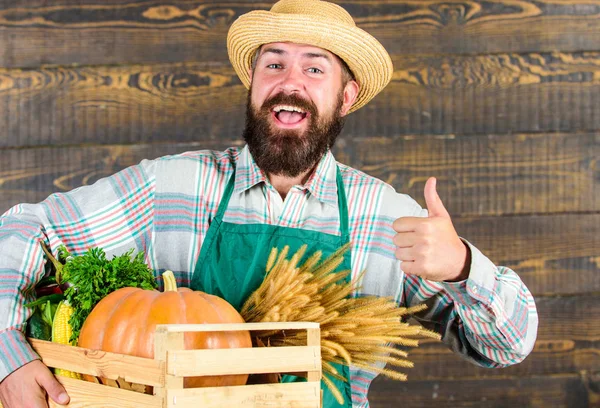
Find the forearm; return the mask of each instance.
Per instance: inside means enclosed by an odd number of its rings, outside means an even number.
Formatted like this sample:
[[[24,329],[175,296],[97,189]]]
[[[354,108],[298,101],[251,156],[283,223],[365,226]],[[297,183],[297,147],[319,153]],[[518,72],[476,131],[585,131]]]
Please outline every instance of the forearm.
[[[478,250],[471,245],[471,266],[468,279],[460,282],[432,282],[424,281],[416,282],[414,277],[407,277],[408,291],[408,301],[415,303],[428,300],[434,306],[420,316],[425,326],[430,322],[439,322],[438,330],[442,331],[444,341],[455,351],[476,364],[490,367],[507,366],[521,362],[531,351],[536,340],[538,319],[535,304],[531,294],[515,272],[505,267],[497,267]],[[423,299],[423,293],[435,293],[428,299]],[[423,284],[424,289],[414,289]]]
[[[29,362],[40,358],[32,349],[26,339],[25,335],[21,330],[15,329],[11,329],[0,332],[0,382],[7,376],[16,370]]]
[[[127,169],[113,176],[101,180],[93,185],[80,188],[67,193],[52,195],[39,204],[25,204],[14,207],[0,218],[0,335],[0,352],[4,358],[0,357],[0,375],[7,375],[36,356],[25,342],[24,333],[25,323],[32,313],[24,304],[35,299],[35,284],[43,277],[45,261],[40,241],[48,245],[56,256],[58,246],[64,244],[74,254],[80,254],[94,246],[103,247],[108,255],[126,252],[131,249],[142,251],[146,249],[142,244],[151,241],[154,189],[154,175],[147,172],[149,166],[138,165]],[[131,180],[141,181],[135,185]]]
[[[0,347],[0,381],[13,371],[25,364],[38,357],[32,350],[25,338],[25,323],[31,314],[31,310],[25,308],[24,304],[34,299],[34,286],[44,274],[43,252],[38,242],[45,238],[40,223],[36,218],[31,205],[14,207],[12,211],[20,215],[7,214],[0,218]]]

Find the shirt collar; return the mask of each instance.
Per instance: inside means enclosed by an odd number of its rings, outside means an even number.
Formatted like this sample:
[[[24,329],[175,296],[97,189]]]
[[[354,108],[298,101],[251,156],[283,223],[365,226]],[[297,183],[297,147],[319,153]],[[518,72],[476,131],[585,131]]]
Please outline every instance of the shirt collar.
[[[322,158],[316,168],[303,187],[322,203],[337,207],[337,162],[329,149]],[[268,183],[267,177],[262,170],[258,167],[249,151],[248,146],[244,146],[237,160],[236,169],[234,192],[239,193],[243,192],[251,188],[260,183]]]
[[[234,192],[237,193],[243,192],[262,182],[267,182],[267,178],[261,169],[256,164],[252,156],[249,151],[247,144],[242,150],[238,158],[236,165]]]
[[[315,170],[307,181],[304,187],[316,198],[323,203],[337,208],[338,199],[337,201],[337,164],[335,158],[329,149],[320,161]]]

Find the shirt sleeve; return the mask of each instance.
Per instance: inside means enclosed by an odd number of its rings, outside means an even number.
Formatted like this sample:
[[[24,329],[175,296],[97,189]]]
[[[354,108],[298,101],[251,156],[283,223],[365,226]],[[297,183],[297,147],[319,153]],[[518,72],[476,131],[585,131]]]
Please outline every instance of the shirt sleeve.
[[[39,358],[29,345],[24,334],[25,324],[32,312],[23,305],[35,298],[34,287],[45,274],[45,260],[40,241],[48,245],[55,256],[59,246],[64,244],[72,254],[80,254],[93,246],[103,247],[107,255],[115,255],[133,249],[139,252],[150,248],[152,237],[153,203],[155,187],[154,162],[146,160],[138,165],[130,167],[112,176],[100,180],[90,186],[81,187],[66,193],[58,193],[37,204],[21,204],[12,208],[0,217],[0,381],[24,364]]]
[[[404,304],[411,305],[426,303],[429,307],[415,317],[421,324],[442,334],[444,342],[454,351],[473,363],[485,367],[504,367],[521,362],[532,350],[537,336],[538,318],[535,302],[531,293],[516,273],[507,267],[497,266],[470,243],[463,239],[471,252],[471,265],[468,279],[458,282],[431,282],[417,276],[405,274],[403,290]],[[421,210],[419,216],[426,216],[426,210]]]

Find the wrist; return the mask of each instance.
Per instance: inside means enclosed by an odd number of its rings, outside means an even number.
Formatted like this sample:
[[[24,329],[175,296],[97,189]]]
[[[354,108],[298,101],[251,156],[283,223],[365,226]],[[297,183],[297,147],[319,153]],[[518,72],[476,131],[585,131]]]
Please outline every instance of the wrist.
[[[445,280],[447,282],[459,282],[468,279],[470,273],[471,265],[471,251],[469,247],[466,243],[461,240],[461,243],[464,249],[464,263],[463,263],[459,273],[453,278]]]

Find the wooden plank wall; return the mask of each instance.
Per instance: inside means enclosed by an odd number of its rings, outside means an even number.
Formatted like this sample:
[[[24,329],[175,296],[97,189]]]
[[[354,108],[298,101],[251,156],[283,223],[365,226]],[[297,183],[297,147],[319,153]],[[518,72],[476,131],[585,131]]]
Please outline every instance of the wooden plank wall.
[[[424,203],[422,191],[426,177],[437,176],[440,195],[453,215],[459,233],[473,242],[496,262],[515,268],[537,298],[540,320],[538,343],[524,363],[507,369],[487,370],[468,365],[432,341],[410,354],[416,365],[405,384],[377,378],[369,393],[372,407],[473,407],[600,407],[600,56],[600,1],[596,0],[401,0],[387,1],[352,0],[339,2],[354,15],[359,25],[380,39],[392,56],[395,67],[392,83],[369,105],[351,116],[335,152],[338,159],[383,179]],[[271,2],[158,0],[0,0],[0,212],[19,202],[36,202],[55,191],[63,191],[97,180],[139,160],[192,149],[221,148],[240,143],[246,93],[228,62],[225,46],[227,28],[237,16],[254,8],[270,8]]]

